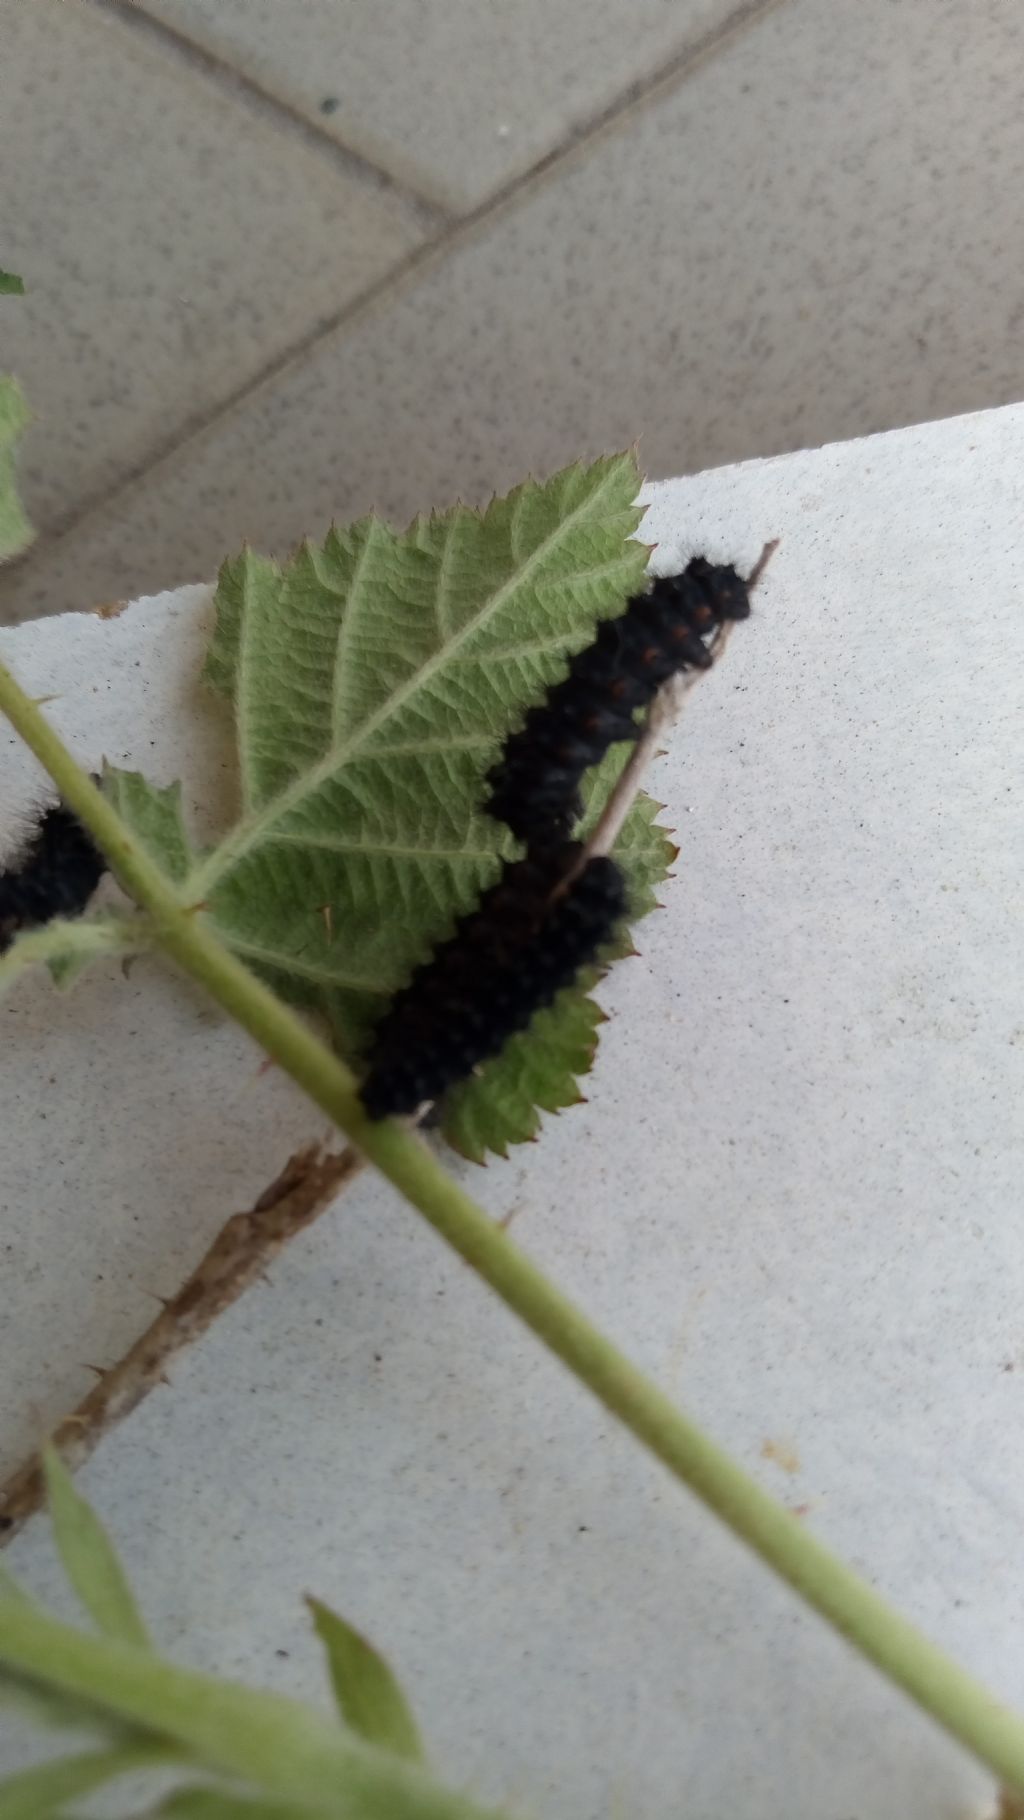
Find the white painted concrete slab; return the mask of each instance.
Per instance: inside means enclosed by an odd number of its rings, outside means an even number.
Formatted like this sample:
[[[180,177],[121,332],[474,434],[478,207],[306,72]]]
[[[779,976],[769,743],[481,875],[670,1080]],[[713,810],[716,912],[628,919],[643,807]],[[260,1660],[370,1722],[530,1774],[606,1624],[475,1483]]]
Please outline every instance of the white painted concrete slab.
[[[1021,676],[1024,672],[1024,409],[1012,408],[651,487],[659,565],[703,545],[747,561],[770,535],[782,540],[751,621],[692,702],[655,782],[683,846],[674,882],[604,993],[611,1014],[586,1107],[551,1122],[540,1145],[484,1172],[462,1171],[495,1216],[515,1211],[515,1236],[767,1485],[1001,1696],[1024,1706],[1024,1316]],[[445,1771],[532,1813],[571,1818],[728,1814],[737,1820],[944,1820],[982,1811],[986,1779],[759,1568],[613,1426],[384,1186],[365,1179],[221,1325],[95,1459],[83,1479],[122,1545],[156,1633],[181,1659],[322,1697],[323,1677],[299,1598],[313,1588],[366,1629],[393,1658]],[[320,1119],[196,991],[151,964],[99,969],[66,998],[28,982],[3,1006],[0,1456],[5,1466],[85,1388],[82,1363],[109,1360],[134,1336],[228,1213],[247,1203]],[[210,596],[200,588],[135,607],[114,620],[70,616],[0,633],[0,648],[87,762],[107,752],[222,808],[231,794],[230,752],[215,708],[194,696]],[[62,1606],[43,1525],[14,1546],[11,1564]],[[1,736],[2,829],[32,792],[17,746]],[[0,1762],[28,1748],[7,1730]]]

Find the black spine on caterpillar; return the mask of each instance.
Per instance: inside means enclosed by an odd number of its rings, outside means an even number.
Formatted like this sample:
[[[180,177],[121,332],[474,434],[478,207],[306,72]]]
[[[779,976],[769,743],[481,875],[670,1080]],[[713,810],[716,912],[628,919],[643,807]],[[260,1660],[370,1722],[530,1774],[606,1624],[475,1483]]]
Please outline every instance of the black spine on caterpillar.
[[[600,953],[626,909],[624,877],[613,859],[591,858],[568,886],[557,888],[581,852],[578,845],[570,844],[506,864],[500,877],[392,1001],[372,1036],[360,1098],[370,1118],[413,1113],[424,1101],[433,1101],[496,1053]]]
[[[601,760],[613,744],[637,737],[636,711],[648,706],[660,687],[673,675],[690,668],[708,668],[713,660],[704,640],[727,620],[743,620],[751,612],[747,585],[731,566],[718,566],[696,557],[680,575],[655,579],[647,593],[631,598],[621,615],[600,625],[593,643],[571,658],[568,674],[529,712],[521,729],[511,735],[487,780],[491,789],[486,811],[532,847],[563,841],[582,811],[579,785],[586,771]]]
[[[75,916],[84,910],[106,868],[106,862],[77,818],[60,802],[45,811],[15,863],[0,873],[0,954],[8,948],[20,930],[41,925],[58,916]]]

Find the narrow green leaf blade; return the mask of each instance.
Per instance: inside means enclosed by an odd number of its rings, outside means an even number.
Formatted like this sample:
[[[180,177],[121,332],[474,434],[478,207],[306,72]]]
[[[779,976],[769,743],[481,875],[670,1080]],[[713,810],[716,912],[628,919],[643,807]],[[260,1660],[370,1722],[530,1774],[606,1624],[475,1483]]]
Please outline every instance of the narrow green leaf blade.
[[[106,1786],[117,1777],[142,1769],[174,1762],[175,1754],[157,1745],[127,1745],[72,1756],[22,1772],[0,1783],[0,1820],[34,1820],[63,1804],[80,1798]]]
[[[24,295],[25,291],[24,283],[21,277],[0,268],[0,295],[10,294],[17,295]]]
[[[348,1726],[368,1741],[412,1761],[426,1760],[413,1714],[389,1666],[368,1641],[336,1613],[316,1599],[307,1598],[316,1631],[324,1646],[337,1705]]]
[[[109,1723],[148,1732],[154,1741],[175,1742],[197,1767],[240,1778],[269,1795],[323,1809],[335,1820],[494,1820],[495,1812],[439,1785],[423,1768],[369,1745],[296,1702],[178,1667],[134,1646],[105,1637],[83,1634],[30,1607],[0,1603],[0,1662],[9,1674],[91,1707]]]
[[[70,1475],[54,1448],[48,1445],[42,1452],[50,1512],[57,1548],[70,1584],[100,1630],[109,1637],[148,1649],[149,1639],[122,1566],[105,1531],[88,1502],[76,1491]]]
[[[94,1737],[100,1737],[109,1745],[150,1744],[160,1741],[160,1734],[151,1727],[123,1721],[111,1716],[100,1703],[83,1695],[65,1693],[33,1677],[0,1668],[0,1707],[24,1716],[37,1726],[48,1731],[69,1731],[88,1732]],[[0,1624],[4,1608],[0,1605]]]

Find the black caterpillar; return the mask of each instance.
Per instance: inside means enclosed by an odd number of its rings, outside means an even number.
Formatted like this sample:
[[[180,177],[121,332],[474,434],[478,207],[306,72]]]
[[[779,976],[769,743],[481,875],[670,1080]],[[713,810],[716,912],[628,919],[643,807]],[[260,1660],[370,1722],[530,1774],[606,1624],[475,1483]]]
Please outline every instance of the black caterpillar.
[[[580,780],[615,743],[638,736],[637,716],[670,677],[685,669],[708,668],[713,661],[707,638],[725,623],[750,616],[749,588],[770,552],[767,548],[749,583],[732,568],[695,558],[680,575],[655,580],[647,593],[632,598],[618,618],[602,623],[592,644],[570,660],[568,675],[528,715],[520,730],[511,735],[488,777],[488,812],[528,845],[525,859],[506,864],[498,881],[395,997],[373,1035],[361,1097],[370,1118],[413,1113],[424,1101],[432,1102],[494,1054],[599,953],[626,909],[626,882],[614,861],[605,857],[589,859],[568,886],[557,887],[577,863],[583,849],[566,838],[582,811]]]
[[[105,861],[76,817],[59,802],[45,811],[15,866],[0,873],[0,954],[8,948],[21,929],[42,925],[57,916],[75,916],[84,910],[107,866]]]
[[[704,639],[728,620],[742,620],[750,614],[748,585],[731,566],[714,566],[704,558],[694,558],[681,575],[656,579],[648,592],[630,599],[620,617],[601,623],[593,643],[571,658],[567,677],[551,689],[543,701],[530,710],[521,729],[511,735],[487,779],[491,791],[486,810],[531,847],[562,842],[583,810],[578,788],[585,772],[600,761],[613,744],[637,737],[636,711],[649,705],[659,688],[673,675],[688,668],[708,668],[713,660]]]
[[[559,895],[558,885],[582,853],[576,843],[506,864],[500,877],[392,1001],[373,1034],[360,1098],[370,1118],[413,1113],[424,1101],[433,1101],[496,1053],[593,960],[610,937],[626,906],[626,885],[618,865],[608,857],[591,858]]]

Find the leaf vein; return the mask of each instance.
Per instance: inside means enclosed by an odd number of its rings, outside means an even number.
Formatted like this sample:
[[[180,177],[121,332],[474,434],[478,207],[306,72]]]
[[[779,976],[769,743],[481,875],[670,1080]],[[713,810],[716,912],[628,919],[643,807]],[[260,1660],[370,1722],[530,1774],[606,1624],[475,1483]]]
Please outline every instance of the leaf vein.
[[[268,843],[293,845],[305,850],[312,848],[341,855],[358,854],[372,854],[420,859],[484,859],[497,860],[499,856],[494,848],[445,848],[378,843],[373,841],[365,843],[341,840],[314,832],[274,830],[268,838]]]
[[[228,928],[222,927],[221,932],[235,953],[248,959],[264,965],[278,974],[293,974],[320,984],[346,988],[383,997],[391,997],[390,989],[374,982],[335,971],[321,964],[303,961],[301,957],[278,950],[268,950],[260,944],[235,934]]]
[[[221,875],[240,861],[253,846],[265,841],[271,824],[306,799],[338,773],[381,724],[394,716],[410,698],[427,686],[437,672],[451,662],[454,651],[492,618],[559,544],[563,542],[581,519],[596,510],[604,496],[619,484],[619,477],[610,470],[551,530],[507,579],[488,594],[478,609],[447,645],[436,650],[354,729],[347,741],[339,741],[324,757],[245,824],[241,824],[237,838],[228,837],[199,870],[199,886],[207,892]],[[353,610],[351,592],[343,626]]]

